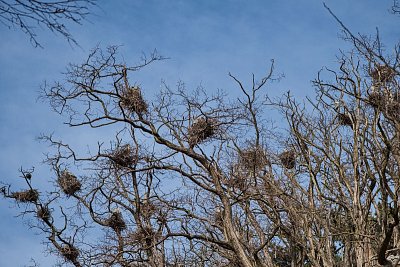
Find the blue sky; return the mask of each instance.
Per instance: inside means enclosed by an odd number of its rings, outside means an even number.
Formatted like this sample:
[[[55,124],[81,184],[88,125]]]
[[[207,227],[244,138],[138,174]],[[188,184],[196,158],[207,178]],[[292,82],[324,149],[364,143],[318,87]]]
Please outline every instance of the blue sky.
[[[157,63],[139,74],[137,80],[145,91],[145,95],[151,98],[158,91],[162,79],[173,87],[180,80],[184,81],[189,89],[201,84],[208,90],[222,89],[233,93],[237,89],[227,74],[231,72],[244,81],[250,81],[252,73],[261,76],[267,69],[272,58],[276,63],[276,72],[285,74],[285,79],[266,88],[274,95],[280,95],[290,89],[297,97],[313,96],[311,81],[323,66],[335,67],[336,59],[340,49],[347,50],[350,46],[338,37],[341,29],[324,8],[321,0],[205,0],[201,1],[187,0],[119,0],[111,1],[99,0],[98,7],[92,8],[92,14],[82,26],[71,25],[71,31],[81,47],[70,46],[63,38],[45,30],[36,29],[44,49],[32,47],[26,35],[16,29],[9,30],[0,24],[0,180],[14,185],[15,189],[21,188],[24,182],[18,178],[20,167],[36,166],[34,183],[44,190],[48,181],[53,179],[47,167],[40,163],[44,158],[43,154],[50,150],[47,146],[36,141],[36,137],[43,133],[53,133],[78,147],[107,135],[93,136],[93,132],[71,130],[62,125],[62,118],[52,112],[46,103],[37,101],[39,86],[45,81],[62,80],[62,73],[70,62],[81,63],[94,46],[122,45],[120,51],[128,64],[135,64],[143,52],[147,53],[156,49],[170,60]],[[10,202],[0,200],[0,266],[28,266],[30,258],[35,258],[43,266],[51,266],[55,258],[43,256],[42,237],[35,235],[35,231],[28,229],[22,217],[15,218],[19,210]],[[380,30],[381,38],[389,49],[398,41],[400,30],[400,17],[388,13],[392,0],[325,0],[327,4],[346,25],[356,33],[373,34],[377,26]]]

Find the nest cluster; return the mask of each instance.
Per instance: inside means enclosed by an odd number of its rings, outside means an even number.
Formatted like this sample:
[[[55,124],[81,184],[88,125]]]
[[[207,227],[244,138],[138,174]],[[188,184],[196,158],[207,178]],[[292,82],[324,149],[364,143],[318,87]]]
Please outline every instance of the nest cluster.
[[[49,220],[51,215],[50,211],[48,207],[44,206],[45,207],[40,207],[37,211],[37,217],[43,220]]]
[[[348,114],[343,113],[339,113],[337,116],[338,121],[340,125],[345,126],[352,126],[352,120],[350,115]]]
[[[253,146],[244,150],[240,153],[239,164],[247,170],[253,171],[255,170],[259,170],[266,166],[269,162],[268,158],[265,151],[262,147],[257,146]]]
[[[287,150],[279,155],[279,159],[280,159],[282,165],[287,169],[291,169],[295,168],[296,164],[296,154],[294,150]]]
[[[81,184],[80,182],[75,175],[71,174],[69,171],[65,170],[66,171],[63,171],[57,180],[58,183],[64,193],[68,195],[72,195],[81,189]]]
[[[111,216],[106,220],[106,224],[114,230],[114,231],[119,232],[120,232],[126,228],[126,224],[124,220],[123,219],[122,214],[119,212],[113,212]]]
[[[64,258],[72,262],[76,261],[76,260],[79,255],[79,250],[73,246],[71,245],[65,245],[61,247],[60,252]]]
[[[390,67],[386,65],[377,65],[370,73],[370,75],[373,80],[374,84],[377,84],[389,82],[395,77],[395,71]]]
[[[122,167],[128,167],[130,166],[134,163],[135,159],[135,155],[131,148],[129,144],[126,144],[115,150],[112,155],[111,158],[116,164]]]
[[[39,197],[39,192],[35,189],[28,189],[30,190],[26,190],[17,192],[13,192],[11,195],[11,197],[17,200],[17,201],[26,203],[27,202],[31,202],[33,203],[37,201]]]
[[[198,144],[210,138],[214,135],[215,135],[218,128],[218,124],[216,119],[203,117],[198,119],[193,123],[193,124],[189,126],[188,131],[188,142],[191,147],[193,147]]]
[[[139,87],[131,87],[124,91],[121,99],[121,103],[122,107],[132,113],[136,113],[140,115],[147,112],[148,106],[142,96],[141,91]]]

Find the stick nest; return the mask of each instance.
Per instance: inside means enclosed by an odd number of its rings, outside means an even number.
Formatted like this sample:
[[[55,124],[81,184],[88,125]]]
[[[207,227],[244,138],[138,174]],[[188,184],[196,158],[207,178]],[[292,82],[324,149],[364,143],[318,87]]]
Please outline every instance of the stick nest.
[[[152,227],[146,226],[144,227],[139,228],[134,232],[129,235],[129,237],[133,243],[139,244],[146,247],[150,247],[154,245],[160,237],[160,234],[154,231]]]
[[[218,128],[218,123],[216,119],[202,117],[202,118],[197,119],[193,124],[189,126],[188,131],[188,142],[191,147],[192,147],[210,138],[215,135]]]
[[[343,113],[339,113],[337,116],[338,121],[340,125],[345,126],[352,126],[352,120],[350,115],[348,114]]]
[[[122,107],[132,113],[136,113],[140,115],[147,112],[148,106],[142,96],[141,91],[139,87],[131,87],[124,91],[121,99],[121,103]]]
[[[37,217],[43,220],[49,220],[51,216],[51,214],[49,208],[45,206],[46,207],[40,207],[37,211]]]
[[[126,228],[126,224],[124,220],[123,219],[122,214],[119,212],[113,212],[111,216],[106,220],[106,224],[114,230],[114,231],[119,232],[120,232]]]
[[[373,79],[374,83],[382,83],[389,82],[393,79],[395,75],[395,71],[390,67],[386,65],[377,65],[370,73],[371,78]]]
[[[239,164],[246,169],[252,171],[256,170],[256,171],[261,169],[266,166],[269,162],[268,158],[263,148],[259,146],[254,146],[246,149],[241,152],[240,151],[239,160]]]
[[[76,261],[76,260],[79,255],[79,250],[73,246],[71,245],[65,245],[61,247],[60,252],[63,257],[67,260],[68,260],[72,262]]]
[[[122,167],[128,167],[132,165],[136,159],[136,157],[129,144],[126,144],[115,150],[112,155],[111,158],[116,164]]]
[[[368,99],[369,104],[373,107],[379,109],[383,109],[386,104],[387,98],[383,93],[376,91],[369,94]]]
[[[80,182],[75,175],[71,174],[69,171],[65,170],[66,171],[63,171],[57,181],[63,192],[68,195],[72,195],[81,189],[81,184]]]
[[[28,190],[13,192],[11,195],[11,197],[17,200],[17,201],[25,203],[30,202],[34,203],[38,200],[39,196],[39,192],[35,189],[30,189]]]
[[[152,203],[148,201],[144,202],[143,202],[140,207],[140,213],[144,216],[148,218],[149,218],[153,215],[154,215],[157,210],[158,210],[157,206]]]
[[[279,157],[280,160],[282,165],[287,169],[291,169],[295,168],[296,164],[296,154],[294,150],[289,150],[280,154]]]

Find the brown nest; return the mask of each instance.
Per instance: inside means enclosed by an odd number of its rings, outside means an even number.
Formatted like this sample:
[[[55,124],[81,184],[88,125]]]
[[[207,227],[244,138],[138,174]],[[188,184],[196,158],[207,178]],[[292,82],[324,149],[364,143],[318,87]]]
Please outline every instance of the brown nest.
[[[141,204],[140,209],[141,214],[148,218],[152,216],[157,211],[157,207],[152,203],[147,201]]]
[[[131,149],[129,144],[126,144],[115,150],[111,158],[113,161],[114,162],[120,166],[124,167],[128,167],[132,165],[135,160],[135,156]]]
[[[393,79],[395,75],[395,71],[390,67],[386,65],[377,65],[370,73],[371,78],[373,79],[374,83],[383,83],[391,81]]]
[[[114,230],[114,231],[119,232],[120,232],[126,228],[126,224],[120,212],[113,212],[111,216],[106,220],[106,224]]]
[[[144,100],[142,96],[141,91],[139,87],[130,87],[124,92],[123,93],[121,100],[121,104],[123,108],[127,109],[129,112],[133,113],[142,114],[147,112],[148,106],[146,102]]]
[[[131,233],[129,237],[133,242],[134,243],[139,244],[146,247],[151,247],[159,238],[159,234],[154,231],[152,227],[151,227],[145,226],[147,227],[142,227],[137,229],[135,232]]]
[[[372,92],[368,97],[368,102],[372,107],[376,108],[381,109],[385,106],[387,99],[382,93],[378,92]]]
[[[395,120],[399,120],[400,118],[400,102],[393,100],[388,103],[387,104],[385,109],[386,113],[391,119]]]
[[[26,203],[27,202],[33,202],[33,203],[37,201],[39,197],[39,192],[35,189],[28,189],[30,190],[26,190],[17,192],[13,192],[11,195],[11,197],[17,200],[17,201]]]
[[[188,131],[188,142],[191,147],[192,147],[206,140],[216,134],[216,130],[218,129],[217,120],[215,119],[202,117],[202,118],[197,119],[193,124],[189,126]]]
[[[294,150],[289,150],[280,154],[279,157],[280,160],[282,165],[287,169],[291,169],[295,168],[296,164],[296,154]]]
[[[37,211],[37,217],[43,220],[49,220],[51,215],[50,211],[48,207],[44,206],[45,207],[40,207]]]
[[[58,179],[57,181],[63,192],[68,195],[72,195],[81,189],[81,184],[77,177],[66,170],[62,172],[62,173]]]
[[[248,184],[247,177],[239,176],[233,176],[229,181],[229,185],[233,187],[242,191],[245,191],[248,186]]]
[[[79,251],[78,249],[71,245],[64,245],[60,248],[60,252],[63,257],[68,260],[72,262],[76,261],[76,260],[79,255]]]
[[[248,148],[240,152],[239,165],[250,171],[255,170],[259,170],[266,166],[269,162],[269,161],[266,154],[264,149],[263,148],[258,146],[256,147],[252,147]]]
[[[352,119],[350,115],[349,114],[339,113],[337,116],[339,124],[343,126],[352,126]]]

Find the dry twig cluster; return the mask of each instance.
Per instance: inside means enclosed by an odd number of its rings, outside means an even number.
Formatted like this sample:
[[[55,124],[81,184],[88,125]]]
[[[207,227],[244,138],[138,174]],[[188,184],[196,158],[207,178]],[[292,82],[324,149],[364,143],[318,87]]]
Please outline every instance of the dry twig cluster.
[[[60,252],[65,259],[70,261],[73,262],[78,258],[79,254],[79,250],[73,246],[71,245],[65,245],[61,247]]]
[[[119,212],[113,212],[111,216],[106,220],[106,224],[114,230],[114,231],[119,232],[120,232],[126,228],[126,224],[124,220],[123,219],[122,214]]]
[[[116,163],[118,165],[122,167],[128,167],[132,165],[134,163],[135,159],[135,155],[131,148],[129,144],[127,144],[120,147],[114,151],[111,157],[112,161]]]
[[[13,192],[10,196],[20,202],[26,203],[27,202],[35,202],[38,200],[39,196],[39,192],[35,189],[28,189],[30,190],[26,190],[17,192]]]
[[[287,150],[279,155],[279,159],[280,159],[282,165],[287,169],[291,169],[295,168],[296,164],[296,154],[294,150]]]
[[[37,211],[37,217],[43,220],[49,220],[51,215],[49,208],[44,206],[45,207],[40,207]]]
[[[210,138],[214,135],[215,135],[218,128],[218,124],[216,119],[211,118],[201,117],[194,121],[194,122],[188,129],[188,142],[191,147],[193,147],[198,144]]]
[[[71,174],[69,171],[65,170],[66,171],[63,171],[57,181],[63,192],[68,195],[72,195],[81,189],[81,184],[80,182],[75,175]]]
[[[122,107],[132,113],[136,113],[139,115],[141,115],[147,112],[148,106],[144,99],[143,98],[141,93],[141,89],[138,87],[130,87],[125,92],[124,91],[121,99],[121,103]]]
[[[345,126],[352,126],[352,119],[350,115],[345,113],[339,113],[337,116],[338,121],[340,125]]]
[[[138,244],[145,247],[151,247],[154,243],[159,237],[159,234],[154,231],[153,228],[149,227],[140,227],[134,232],[129,235],[129,237],[132,242],[133,243]]]
[[[394,78],[395,74],[395,71],[390,67],[386,65],[377,65],[370,73],[370,75],[374,83],[374,84],[378,84],[390,82]]]
[[[257,147],[253,146],[246,149],[241,152],[239,156],[240,156],[239,161],[239,165],[250,171],[259,170],[263,168],[270,163],[269,162],[269,161],[265,151],[262,147],[258,146]]]

